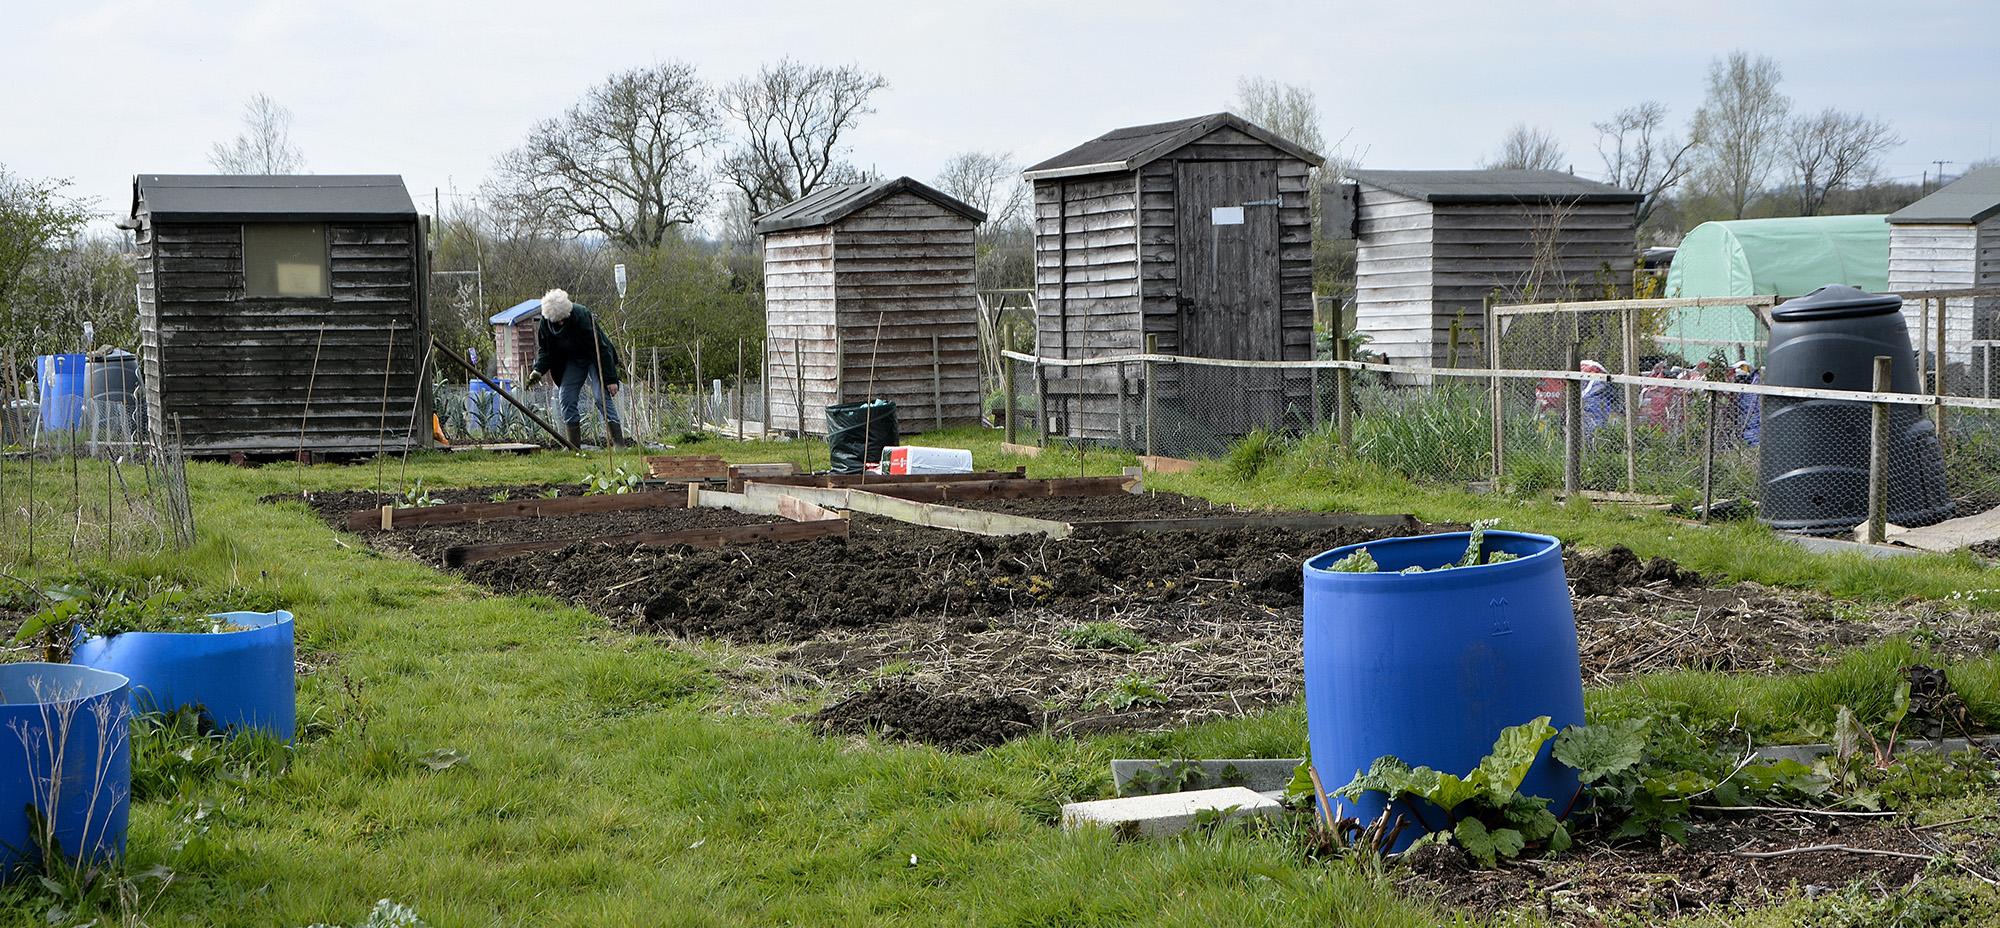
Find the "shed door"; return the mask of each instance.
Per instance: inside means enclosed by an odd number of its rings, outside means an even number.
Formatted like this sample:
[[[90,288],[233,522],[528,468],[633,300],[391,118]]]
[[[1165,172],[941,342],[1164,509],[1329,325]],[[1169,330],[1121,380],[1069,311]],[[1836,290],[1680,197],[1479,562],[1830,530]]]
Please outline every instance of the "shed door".
[[[1267,161],[1182,161],[1176,165],[1178,215],[1176,268],[1179,290],[1181,354],[1203,357],[1274,361],[1281,359],[1279,225],[1276,162]],[[1283,405],[1282,372],[1191,367],[1184,369],[1182,395],[1190,413],[1214,431],[1239,435],[1255,427],[1276,424]]]

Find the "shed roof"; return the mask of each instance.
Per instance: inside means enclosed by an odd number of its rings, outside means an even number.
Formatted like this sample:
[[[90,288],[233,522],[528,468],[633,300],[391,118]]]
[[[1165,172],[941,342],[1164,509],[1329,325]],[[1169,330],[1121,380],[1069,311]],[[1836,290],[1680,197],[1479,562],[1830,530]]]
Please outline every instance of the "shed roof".
[[[417,212],[400,175],[141,175],[134,176],[132,217],[148,212],[155,218],[227,221],[290,221],[323,218],[410,218]]]
[[[535,298],[520,303],[490,317],[489,324],[499,324],[514,325],[539,311],[542,302],[541,298]]]
[[[1319,166],[1324,160],[1321,156],[1232,113],[1222,112],[1168,122],[1117,129],[1028,168],[1022,174],[1028,180],[1102,173],[1131,171],[1180,149],[1219,129],[1234,128],[1313,166]]]
[[[893,180],[845,184],[821,189],[777,208],[755,219],[753,226],[759,234],[831,224],[890,196],[900,193],[911,193],[964,217],[975,224],[985,221],[987,213],[904,175]]]
[[[2000,213],[2000,167],[1991,167],[1967,173],[1952,183],[1888,216],[1890,224],[1976,224]]]
[[[1577,203],[1639,203],[1645,195],[1561,172],[1544,170],[1489,169],[1485,170],[1348,170],[1345,175],[1350,179],[1402,195],[1437,204],[1524,203],[1558,201]]]

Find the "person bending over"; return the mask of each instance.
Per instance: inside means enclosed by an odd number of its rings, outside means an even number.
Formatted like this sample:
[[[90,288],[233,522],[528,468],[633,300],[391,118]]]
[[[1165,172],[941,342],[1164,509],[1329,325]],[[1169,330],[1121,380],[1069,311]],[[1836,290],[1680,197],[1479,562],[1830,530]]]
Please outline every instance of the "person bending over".
[[[564,289],[551,289],[542,297],[538,327],[538,352],[527,382],[531,387],[546,376],[559,386],[559,406],[568,439],[573,446],[582,446],[580,397],[586,388],[604,417],[612,444],[626,448],[631,444],[624,436],[616,405],[611,400],[619,391],[620,369],[616,350],[586,307],[573,303]]]

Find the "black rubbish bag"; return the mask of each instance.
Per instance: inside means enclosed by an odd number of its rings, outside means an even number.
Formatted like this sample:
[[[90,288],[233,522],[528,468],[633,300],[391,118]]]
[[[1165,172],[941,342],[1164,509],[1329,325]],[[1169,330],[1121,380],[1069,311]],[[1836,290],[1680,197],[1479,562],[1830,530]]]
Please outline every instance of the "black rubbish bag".
[[[865,471],[865,463],[879,463],[884,448],[899,443],[895,402],[877,399],[868,401],[837,404],[827,407],[828,433],[832,472],[836,474],[859,474]]]

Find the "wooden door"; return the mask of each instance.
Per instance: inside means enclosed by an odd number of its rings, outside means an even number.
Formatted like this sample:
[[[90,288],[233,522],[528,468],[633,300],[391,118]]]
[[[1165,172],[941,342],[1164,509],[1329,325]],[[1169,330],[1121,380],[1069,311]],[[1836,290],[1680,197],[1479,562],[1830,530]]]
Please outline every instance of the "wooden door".
[[[1279,200],[1275,161],[1182,161],[1176,165],[1177,199],[1176,273],[1178,280],[1181,354],[1202,357],[1273,361],[1283,358],[1279,306]],[[1188,366],[1182,370],[1182,399],[1189,414],[1213,431],[1238,435],[1279,421],[1284,401],[1282,372]]]

